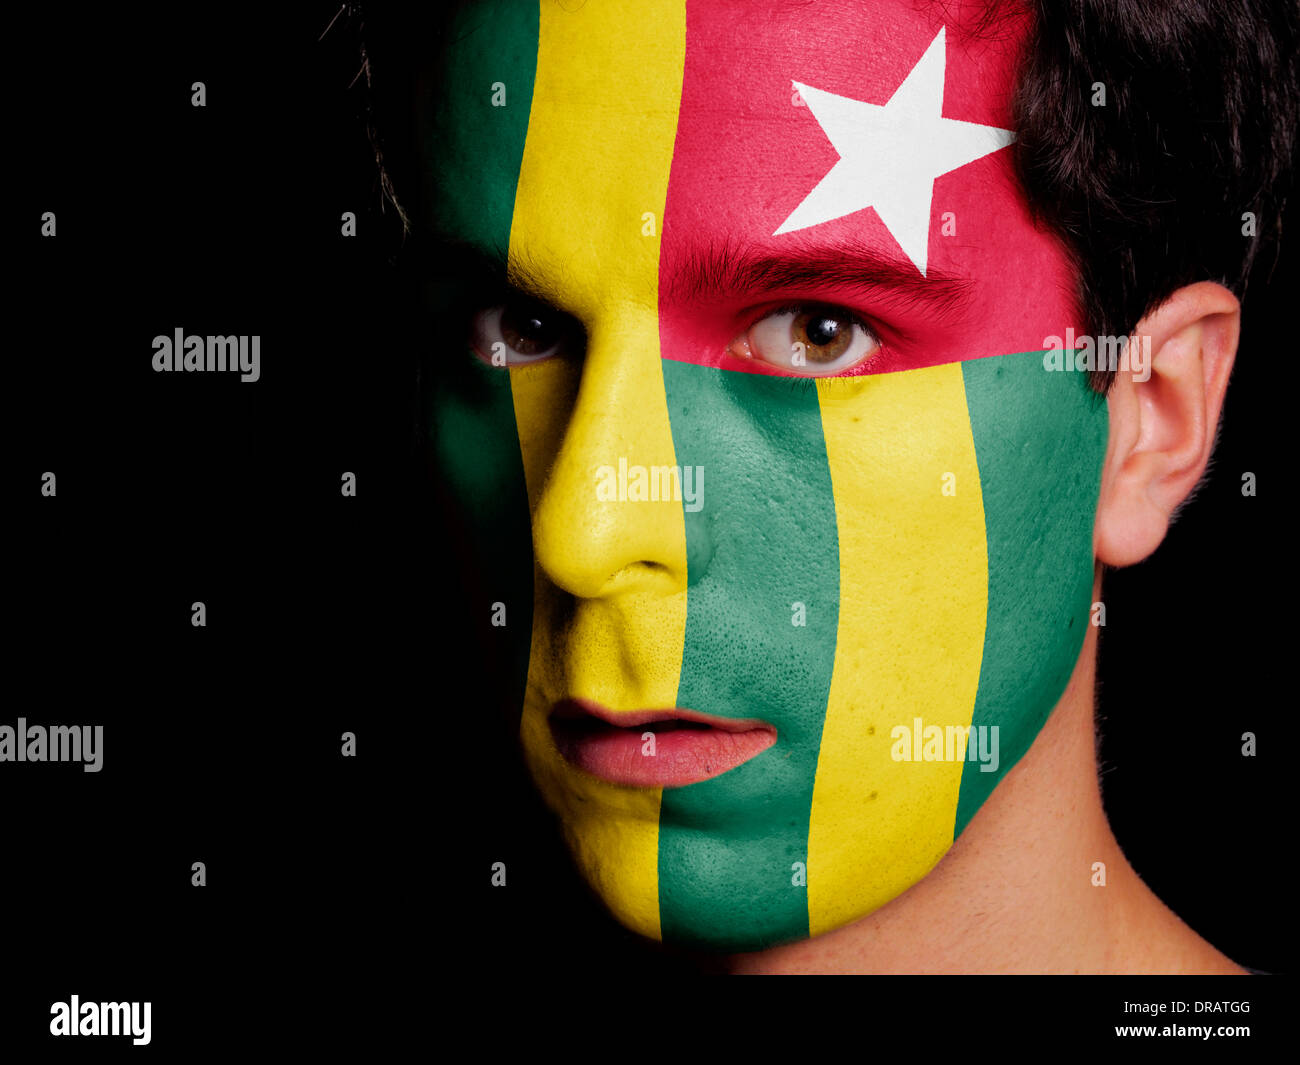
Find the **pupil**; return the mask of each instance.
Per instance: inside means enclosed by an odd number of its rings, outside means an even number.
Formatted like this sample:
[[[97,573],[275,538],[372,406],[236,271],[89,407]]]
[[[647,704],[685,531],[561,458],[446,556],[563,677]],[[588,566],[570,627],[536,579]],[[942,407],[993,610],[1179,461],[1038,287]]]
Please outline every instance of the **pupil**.
[[[850,348],[853,337],[853,320],[847,315],[824,309],[815,309],[798,316],[793,323],[793,334],[806,341],[806,358],[823,365],[833,363]]]
[[[806,332],[811,343],[817,346],[823,346],[832,342],[838,334],[840,324],[833,319],[824,317],[814,319],[810,322]]]
[[[531,309],[506,308],[501,317],[501,330],[503,338],[508,346],[519,354],[534,354],[543,351],[555,342],[554,330],[542,315]]]

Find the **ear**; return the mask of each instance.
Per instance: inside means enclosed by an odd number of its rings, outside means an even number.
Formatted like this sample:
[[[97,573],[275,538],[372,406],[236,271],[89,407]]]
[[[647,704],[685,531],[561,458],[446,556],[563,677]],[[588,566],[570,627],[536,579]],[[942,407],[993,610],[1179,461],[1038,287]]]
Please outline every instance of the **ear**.
[[[1236,353],[1240,324],[1240,303],[1222,284],[1200,282],[1180,289],[1136,326],[1129,345],[1150,343],[1149,377],[1145,380],[1136,359],[1130,359],[1131,371],[1118,371],[1109,398],[1109,437],[1094,535],[1095,557],[1111,566],[1131,565],[1150,555],[1163,540],[1175,509],[1187,498],[1203,474],[1213,446],[1227,384]]]

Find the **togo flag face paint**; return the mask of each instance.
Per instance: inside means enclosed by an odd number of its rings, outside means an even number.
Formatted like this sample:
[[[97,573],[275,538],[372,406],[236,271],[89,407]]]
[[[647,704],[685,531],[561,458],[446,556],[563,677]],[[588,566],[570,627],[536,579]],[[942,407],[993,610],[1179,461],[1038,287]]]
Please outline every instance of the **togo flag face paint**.
[[[434,293],[446,316],[429,432],[434,457],[468,524],[483,588],[507,611],[500,642],[527,763],[582,872],[619,921],[650,938],[742,951],[827,932],[874,911],[926,876],[1032,742],[1062,694],[1085,639],[1093,577],[1092,531],[1107,437],[1106,406],[1082,374],[1045,369],[1042,338],[1079,328],[1061,249],[1031,224],[1011,172],[1009,105],[1016,41],[976,39],[911,3],[765,3],[736,0],[593,0],[580,4],[515,2],[472,4],[456,16],[439,79],[423,101],[422,134],[433,230],[456,264]]]

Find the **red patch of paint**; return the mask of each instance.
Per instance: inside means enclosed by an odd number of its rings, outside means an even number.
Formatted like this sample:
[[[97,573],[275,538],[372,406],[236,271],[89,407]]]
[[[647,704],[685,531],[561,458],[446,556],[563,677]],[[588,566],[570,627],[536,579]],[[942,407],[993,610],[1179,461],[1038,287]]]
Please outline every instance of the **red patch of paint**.
[[[689,274],[711,247],[774,257],[813,246],[835,250],[849,241],[916,271],[884,223],[870,208],[796,232],[772,235],[839,159],[809,107],[796,105],[792,80],[855,100],[885,105],[934,39],[942,23],[905,2],[774,5],[746,0],[688,0],[685,70],[660,253],[661,341],[665,358],[750,372],[781,373],[777,368],[726,354],[727,345],[748,326],[782,303],[804,300],[842,304],[862,314],[882,335],[883,351],[850,374],[888,372],[1044,348],[1044,338],[1082,327],[1073,309],[1073,279],[1063,252],[1051,236],[1033,228],[1011,169],[1010,149],[1002,149],[936,179],[931,207],[927,274],[965,279],[959,311],[941,316],[911,299],[855,292],[814,281],[779,290],[683,298],[671,281]],[[943,117],[1008,129],[1016,40],[972,40],[951,24],[947,27]]]

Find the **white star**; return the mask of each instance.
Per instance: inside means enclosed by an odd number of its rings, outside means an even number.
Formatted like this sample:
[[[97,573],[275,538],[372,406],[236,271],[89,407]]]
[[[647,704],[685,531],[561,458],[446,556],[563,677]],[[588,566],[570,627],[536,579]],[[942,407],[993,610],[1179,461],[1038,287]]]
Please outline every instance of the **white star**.
[[[813,226],[871,207],[924,277],[926,271],[932,194],[934,179],[1010,144],[1016,138],[1012,131],[942,117],[945,64],[945,32],[943,27],[884,107],[858,101],[792,82],[841,158],[773,234],[778,235]]]

